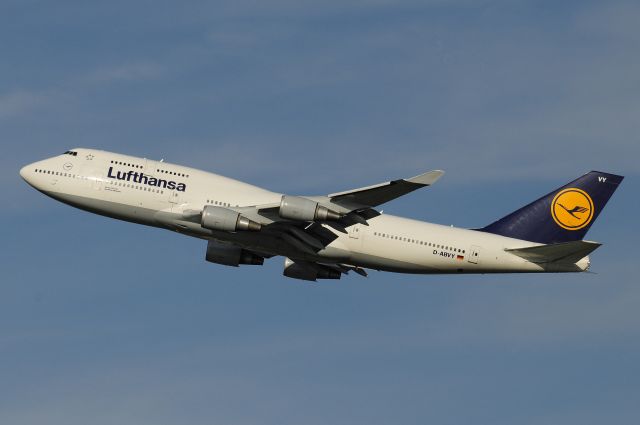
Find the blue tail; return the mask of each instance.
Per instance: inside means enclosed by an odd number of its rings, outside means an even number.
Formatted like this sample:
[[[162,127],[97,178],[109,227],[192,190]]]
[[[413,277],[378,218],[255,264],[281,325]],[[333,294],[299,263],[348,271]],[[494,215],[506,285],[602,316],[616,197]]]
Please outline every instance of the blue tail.
[[[549,244],[582,240],[592,224],[596,219],[624,177],[597,171],[592,171],[561,187],[499,220],[479,230],[508,237],[540,243]]]

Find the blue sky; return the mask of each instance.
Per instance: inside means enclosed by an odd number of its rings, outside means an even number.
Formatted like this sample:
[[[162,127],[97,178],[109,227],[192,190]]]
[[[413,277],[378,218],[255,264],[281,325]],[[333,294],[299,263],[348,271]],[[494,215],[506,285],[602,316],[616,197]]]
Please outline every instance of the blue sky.
[[[6,0],[0,4],[0,134],[0,177],[5,181],[0,292],[0,423],[41,424],[389,424],[636,424],[640,418],[640,291],[637,284],[637,219],[640,89],[640,6],[633,2],[464,1],[180,1],[47,2]],[[605,243],[592,257],[595,274],[530,276],[408,276],[378,273],[314,285],[281,278],[282,260],[273,258],[262,268],[231,269],[204,263],[204,242],[83,213],[43,197],[18,179],[19,167],[77,146],[93,147],[192,165],[291,194],[328,193],[439,168],[448,172],[438,184],[384,206],[385,212],[465,227],[482,226],[593,168],[627,177],[587,237]]]

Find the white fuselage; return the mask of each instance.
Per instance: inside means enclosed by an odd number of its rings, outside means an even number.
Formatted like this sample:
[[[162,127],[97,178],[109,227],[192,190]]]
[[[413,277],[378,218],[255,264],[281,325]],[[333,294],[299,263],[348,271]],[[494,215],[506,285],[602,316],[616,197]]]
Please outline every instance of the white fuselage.
[[[380,270],[409,273],[477,273],[571,271],[585,270],[589,264],[587,258],[580,261],[577,268],[561,269],[544,267],[509,253],[505,249],[535,246],[539,244],[478,231],[462,229],[383,214],[368,220],[368,225],[358,224],[349,227],[346,234],[330,229],[338,237],[324,249],[313,255],[298,251],[283,243],[276,236],[257,232],[223,232],[211,231],[188,219],[189,215],[201,210],[207,205],[237,208],[279,203],[282,195],[215,174],[183,166],[91,149],[75,149],[76,155],[65,154],[28,165],[21,170],[22,177],[36,189],[57,200],[88,211],[122,220],[169,229],[200,238],[231,242],[245,248],[270,254],[326,263],[341,263]]]

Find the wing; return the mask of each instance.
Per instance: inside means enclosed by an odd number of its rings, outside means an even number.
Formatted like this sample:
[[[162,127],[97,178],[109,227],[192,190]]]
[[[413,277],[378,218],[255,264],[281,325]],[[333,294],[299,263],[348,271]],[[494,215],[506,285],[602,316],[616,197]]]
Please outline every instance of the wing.
[[[263,227],[263,233],[275,236],[288,245],[305,254],[315,255],[318,252],[324,249],[339,236],[319,223],[301,223],[282,221],[277,221]]]
[[[434,170],[411,178],[395,180],[375,185],[323,196],[314,196],[302,197],[283,195],[280,202],[239,207],[224,207],[206,205],[203,210],[184,209],[181,214],[165,211],[156,214],[156,219],[167,227],[198,236],[202,227],[213,231],[226,232],[258,231],[266,235],[271,235],[298,251],[309,255],[313,255],[324,249],[338,237],[338,233],[348,233],[348,227],[358,224],[368,225],[367,221],[381,214],[373,208],[418,189],[435,183],[445,172],[438,170]],[[294,212],[286,213],[283,209],[287,204],[292,205]],[[247,228],[238,225],[244,222],[251,223]],[[224,239],[224,233],[219,233],[217,238]],[[354,269],[344,265],[346,271]],[[324,214],[316,214],[322,210]]]
[[[408,179],[400,179],[370,186],[327,195],[331,203],[339,205],[351,210],[367,207],[375,207],[390,201],[420,188],[432,185],[444,174],[444,171],[438,170],[433,170]]]

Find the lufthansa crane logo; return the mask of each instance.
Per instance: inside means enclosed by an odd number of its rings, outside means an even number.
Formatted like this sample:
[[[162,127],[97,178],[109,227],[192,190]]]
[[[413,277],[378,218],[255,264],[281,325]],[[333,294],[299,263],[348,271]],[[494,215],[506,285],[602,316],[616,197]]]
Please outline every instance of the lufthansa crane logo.
[[[578,230],[583,228],[591,222],[594,212],[593,202],[591,198],[585,191],[575,188],[569,188],[561,191],[555,195],[551,204],[551,214],[555,222],[561,227],[567,230]]]

